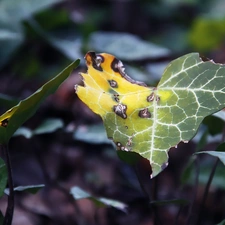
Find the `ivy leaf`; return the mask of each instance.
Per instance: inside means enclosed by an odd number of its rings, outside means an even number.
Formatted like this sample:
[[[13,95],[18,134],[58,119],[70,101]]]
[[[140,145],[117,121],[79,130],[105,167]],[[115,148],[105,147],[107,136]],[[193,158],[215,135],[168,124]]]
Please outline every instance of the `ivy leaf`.
[[[167,66],[157,87],[148,87],[142,82],[135,81],[125,73],[122,62],[117,59],[113,56],[105,53],[97,54],[93,52],[88,52],[85,57],[88,68],[87,74],[81,73],[84,80],[84,87],[78,86],[75,87],[77,95],[85,103],[96,113],[102,117],[106,130],[108,138],[112,139],[116,145],[118,150],[131,151],[138,153],[143,157],[149,160],[152,168],[151,178],[155,176],[163,170],[168,164],[168,152],[170,148],[178,145],[181,141],[187,143],[196,133],[200,124],[205,117],[220,110],[225,107],[225,66],[211,61],[204,61],[200,58],[198,53],[191,53],[183,56],[173,61]]]
[[[71,71],[79,65],[79,60],[76,60],[67,67],[60,73],[55,77],[46,83],[34,93],[32,95],[25,99],[20,102],[15,106],[7,111],[2,115],[0,117],[0,143],[3,144],[7,144],[9,140],[16,130],[27,120],[35,113],[41,103],[46,97],[55,92],[61,83],[70,75]]]

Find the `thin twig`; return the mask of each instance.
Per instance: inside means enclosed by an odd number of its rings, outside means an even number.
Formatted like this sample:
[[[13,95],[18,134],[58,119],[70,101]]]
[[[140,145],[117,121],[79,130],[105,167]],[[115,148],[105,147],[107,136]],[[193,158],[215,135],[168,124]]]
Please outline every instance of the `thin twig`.
[[[193,194],[194,192],[192,199],[191,204],[188,211],[188,217],[187,215],[186,225],[191,224],[192,215],[193,211],[194,203],[195,203],[198,189],[199,179],[199,165],[198,158],[196,157],[194,162],[195,164],[195,171],[196,169],[195,177],[195,181],[194,190]]]
[[[157,199],[157,189],[156,185],[158,178],[159,177],[155,177],[154,180],[150,181],[151,168],[148,161],[148,164],[145,159],[143,159],[136,163],[135,167],[134,165],[134,170],[138,179],[140,186],[143,192],[146,196],[148,199],[150,203],[151,201],[152,200]],[[159,214],[158,213],[157,206],[153,204],[151,204],[152,212],[153,210],[154,220],[154,224],[157,225],[162,225]],[[154,184],[152,189],[151,187],[152,181]]]
[[[3,224],[4,225],[11,225],[12,223],[13,216],[14,210],[14,188],[12,174],[12,169],[10,157],[9,152],[8,145],[1,145],[2,148],[5,156],[6,158],[6,163],[8,174],[8,182],[9,190],[8,203],[4,219]]]
[[[217,159],[216,159],[211,171],[207,184],[205,188],[201,204],[200,205],[200,212],[198,216],[197,224],[200,224],[203,211],[204,206],[208,195],[209,189],[213,179],[215,172],[220,160],[219,159],[218,157]],[[225,126],[224,126],[222,134],[221,142],[224,142],[225,138]]]
[[[212,168],[207,184],[205,188],[201,204],[200,205],[200,210],[197,222],[196,224],[200,225],[198,224],[200,224],[203,211],[204,206],[208,195],[210,186],[212,182],[216,169],[219,162],[219,159],[217,158]]]

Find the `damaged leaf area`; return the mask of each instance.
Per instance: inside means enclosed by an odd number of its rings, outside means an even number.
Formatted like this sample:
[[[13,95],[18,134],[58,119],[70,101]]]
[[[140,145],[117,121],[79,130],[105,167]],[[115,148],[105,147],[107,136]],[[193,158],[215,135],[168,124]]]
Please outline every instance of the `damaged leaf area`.
[[[131,151],[138,153],[143,157],[149,160],[152,170],[151,178],[155,176],[163,170],[168,164],[168,152],[171,147],[175,147],[181,142],[187,143],[196,133],[200,124],[205,117],[225,107],[225,66],[220,64],[216,64],[211,61],[204,61],[200,58],[198,53],[191,53],[183,56],[173,61],[167,66],[157,87],[148,87],[144,83],[134,80],[127,75],[121,61],[117,59],[112,55],[104,53],[100,54],[96,54],[93,52],[88,52],[85,57],[88,69],[87,73],[81,73],[84,83],[84,87],[76,85],[75,89],[78,96],[91,110],[102,117],[108,138],[113,140],[118,150]]]

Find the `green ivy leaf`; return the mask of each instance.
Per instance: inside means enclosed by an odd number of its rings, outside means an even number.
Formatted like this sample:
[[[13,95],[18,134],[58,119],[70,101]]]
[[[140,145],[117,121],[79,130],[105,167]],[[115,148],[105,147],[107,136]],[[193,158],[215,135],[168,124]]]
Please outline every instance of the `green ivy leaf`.
[[[77,60],[71,64],[55,77],[49,81],[40,88],[37,91],[27,98],[21,101],[20,103],[4,113],[0,118],[0,143],[2,144],[6,144],[17,129],[27,120],[35,113],[41,103],[46,97],[55,92],[61,83],[70,75],[71,71],[79,65],[79,60]]]
[[[113,56],[105,53],[97,55],[92,52],[86,53],[86,58],[88,69],[88,74],[81,73],[84,79],[85,87],[76,86],[76,91],[80,99],[84,102],[96,113],[102,117],[107,133],[108,138],[112,139],[116,145],[118,150],[131,151],[138,153],[143,157],[149,160],[152,168],[152,178],[163,170],[168,164],[168,152],[171,147],[175,147],[181,142],[187,143],[196,133],[200,124],[206,116],[210,115],[220,110],[225,107],[225,66],[211,61],[204,61],[200,58],[198,53],[193,53],[185,55],[173,61],[167,66],[157,87],[147,87],[141,82],[137,82],[124,73],[123,65]]]

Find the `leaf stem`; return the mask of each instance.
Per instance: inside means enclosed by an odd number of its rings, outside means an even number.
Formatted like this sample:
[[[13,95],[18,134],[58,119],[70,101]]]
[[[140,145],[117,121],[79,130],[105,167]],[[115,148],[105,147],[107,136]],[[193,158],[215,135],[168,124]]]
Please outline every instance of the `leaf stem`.
[[[136,165],[134,165],[134,170],[138,179],[140,186],[143,192],[146,196],[148,199],[150,203],[151,201],[152,200],[157,199],[157,185],[158,177],[153,178],[154,180],[154,181],[150,179],[150,176],[152,172],[151,167],[148,160],[147,160],[143,158],[141,160],[136,163]],[[154,224],[157,225],[162,225],[159,214],[157,208],[157,206],[153,204],[151,204],[151,207],[153,212],[153,216]],[[151,187],[152,185],[153,187],[153,188]]]
[[[210,186],[212,182],[216,169],[219,162],[219,159],[217,158],[214,164],[209,177],[207,184],[205,188],[202,200],[200,206],[200,214],[199,212],[198,220],[196,224],[201,224],[201,219],[203,212],[204,207],[209,191]]]
[[[4,225],[11,225],[12,223],[13,216],[14,210],[14,188],[12,174],[12,169],[10,157],[9,152],[8,145],[1,145],[1,149],[2,148],[6,159],[6,163],[8,174],[8,182],[9,190],[8,203],[4,219],[3,224]]]
[[[200,171],[199,166],[199,162],[198,157],[195,157],[194,161],[195,167],[195,179],[194,184],[195,182],[193,194],[190,207],[189,206],[188,214],[186,222],[186,225],[191,224],[192,215],[195,201],[196,201],[197,194],[198,190],[199,178],[199,173]]]

